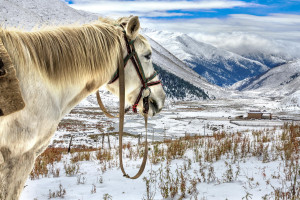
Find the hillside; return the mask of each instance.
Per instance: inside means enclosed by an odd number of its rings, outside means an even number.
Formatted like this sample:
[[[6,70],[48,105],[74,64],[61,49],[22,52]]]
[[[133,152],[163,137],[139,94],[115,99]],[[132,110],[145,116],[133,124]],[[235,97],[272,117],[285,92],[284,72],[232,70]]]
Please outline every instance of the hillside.
[[[298,106],[300,105],[300,95],[299,91],[300,79],[300,60],[297,60],[284,65],[279,66],[274,68],[259,76],[244,80],[233,85],[231,88],[245,92],[253,91],[261,96],[266,96],[283,99],[282,104],[289,106],[293,105]]]
[[[196,72],[175,56],[155,41],[146,35],[146,37],[150,43],[152,48],[153,54],[153,63],[158,66],[159,66],[164,70],[182,79],[204,91],[212,98],[216,97],[218,98],[225,93],[229,93],[222,88],[216,85],[214,85],[210,83]]]
[[[298,61],[291,62],[287,64],[279,66],[269,70],[265,73],[259,76],[254,77],[250,79],[242,81],[241,83],[237,83],[236,85],[231,88],[242,91],[253,90],[261,90],[270,89],[278,91],[282,91],[282,94],[286,94],[293,93],[296,89],[297,91],[300,81],[300,60],[296,60]],[[271,94],[274,91],[270,91]]]
[[[242,80],[246,78],[258,75],[268,70],[270,68],[265,65],[257,61],[246,58],[234,53],[214,47],[214,46],[197,41],[189,36],[185,34],[179,33],[173,33],[165,31],[157,31],[146,29],[146,34],[151,38],[156,41],[165,48],[190,67],[199,74],[207,79],[211,83],[216,84],[220,86],[228,86],[233,84],[238,81]]]
[[[287,63],[289,61],[293,59],[291,58],[289,58],[283,55],[277,54],[272,54],[264,52],[262,52],[258,50],[257,50],[254,52],[244,53],[238,54],[246,58],[257,61],[269,67],[270,68],[276,67]]]
[[[77,22],[82,23],[98,19],[96,15],[76,10],[70,7],[65,3],[59,0],[25,0],[27,1],[19,0],[0,0],[1,9],[0,10],[0,24],[5,26],[9,26],[18,27],[28,30],[32,29],[33,27],[40,26],[58,24],[68,24]]]
[[[194,100],[201,99],[205,100],[210,98],[206,92],[205,91],[182,79],[172,73],[168,72],[162,68],[155,64],[154,65],[155,70],[159,73],[159,76],[162,82],[163,86],[168,98],[170,99],[183,100]],[[215,96],[211,96],[212,99]]]

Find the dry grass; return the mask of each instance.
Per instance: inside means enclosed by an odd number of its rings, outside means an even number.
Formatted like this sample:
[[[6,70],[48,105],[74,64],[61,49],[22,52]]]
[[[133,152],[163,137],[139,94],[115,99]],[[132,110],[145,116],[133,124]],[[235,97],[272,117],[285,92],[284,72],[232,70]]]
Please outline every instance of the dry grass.
[[[160,186],[155,189],[159,190],[163,198],[179,199],[184,198],[187,194],[191,198],[198,199],[191,194],[197,193],[196,185],[199,183],[213,183],[218,184],[232,182],[236,181],[241,173],[240,162],[246,162],[246,160],[254,157],[263,163],[268,163],[274,161],[280,161],[284,163],[283,176],[279,174],[274,174],[269,177],[264,173],[262,173],[266,185],[270,185],[270,179],[278,179],[283,183],[282,187],[276,187],[271,185],[274,191],[265,196],[264,199],[273,199],[296,200],[300,195],[300,183],[299,178],[300,174],[299,161],[300,129],[299,125],[291,125],[285,124],[281,130],[271,129],[266,129],[259,131],[252,131],[248,134],[238,132],[234,133],[216,132],[211,136],[204,137],[198,136],[187,136],[178,140],[172,141],[166,141],[163,143],[156,143],[153,147],[152,153],[149,160],[155,165],[167,160],[169,164],[172,159],[180,159],[187,160],[186,152],[192,150],[193,152],[193,161],[189,160],[182,166],[177,168],[175,173],[171,172],[168,165],[160,167],[158,171],[158,177],[148,179],[144,179],[146,183],[146,188],[154,187],[148,184],[154,182]],[[246,193],[244,199],[251,199],[252,194],[247,191],[263,184],[255,181],[253,177],[247,177],[248,182],[246,188]],[[216,161],[225,160],[225,168],[222,177],[217,177],[213,165]],[[187,172],[191,163],[199,163],[200,169],[192,176]],[[152,174],[157,174],[157,172],[152,172]],[[151,196],[150,193],[145,196]]]
[[[61,161],[63,152],[67,153],[67,149],[61,148],[48,148],[39,156],[38,156],[35,162],[34,167],[30,174],[30,180],[39,179],[41,175],[41,177],[47,177],[49,172],[48,165],[52,165],[53,167],[54,162],[58,162]]]
[[[275,172],[271,174],[267,174],[262,170],[262,176],[265,183],[260,183],[250,176],[246,176],[244,199],[251,199],[252,195],[249,191],[261,184],[272,187],[272,192],[264,196],[263,199],[296,200],[300,195],[300,183],[299,178],[300,174],[299,161],[300,129],[299,125],[286,124],[280,129],[267,129],[252,131],[230,133],[224,132],[216,132],[210,136],[186,136],[176,140],[166,140],[162,142],[156,142],[149,146],[149,160],[152,165],[161,165],[157,171],[150,171],[149,177],[145,177],[146,193],[143,199],[153,199],[156,193],[160,193],[164,199],[182,199],[186,198],[193,199],[198,199],[199,192],[197,188],[198,183],[217,184],[234,182],[239,179],[241,171],[240,163],[246,162],[249,158],[255,158],[263,163],[267,163],[275,161],[279,161],[283,163],[280,169],[277,169],[283,173]],[[89,148],[82,146],[79,148],[74,148],[70,151],[72,164],[65,165],[65,171],[68,176],[73,176],[77,174],[79,169],[76,164],[81,161],[88,161],[93,157],[99,160],[103,174],[107,169],[118,167],[118,147],[114,147],[110,149],[96,148]],[[59,176],[59,171],[53,167],[54,163],[61,161],[63,155],[67,154],[67,149],[63,148],[48,148],[36,161],[35,166],[29,178],[36,179],[40,177],[47,177],[52,174]],[[143,150],[142,146],[129,143],[123,145],[124,153],[123,157],[132,160],[140,159],[143,155]],[[218,161],[224,161],[224,170],[223,174],[218,176],[215,171],[214,164]],[[170,170],[170,162],[175,159],[179,159],[184,160],[184,164],[180,166],[174,171]],[[280,180],[284,186],[280,187],[276,187],[272,185],[272,180]],[[199,167],[193,173],[190,169],[195,169],[195,165]],[[111,198],[107,195],[106,199]]]
[[[53,192],[50,190],[49,189],[49,194],[48,198],[50,199],[60,197],[60,198],[64,198],[64,197],[66,193],[66,191],[60,183],[59,188],[57,191]]]

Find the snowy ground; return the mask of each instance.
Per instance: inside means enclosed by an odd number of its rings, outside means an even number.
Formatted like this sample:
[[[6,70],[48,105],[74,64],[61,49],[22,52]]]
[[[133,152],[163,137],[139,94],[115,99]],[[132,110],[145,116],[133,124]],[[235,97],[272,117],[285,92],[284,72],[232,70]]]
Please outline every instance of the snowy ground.
[[[156,153],[168,148],[168,144],[154,143],[150,146],[149,158],[144,174],[138,180],[130,180],[122,177],[122,173],[118,167],[118,157],[117,153],[118,139],[117,135],[111,134],[109,138],[112,150],[110,150],[113,157],[110,161],[102,161],[97,158],[97,151],[91,151],[90,157],[86,160],[75,162],[70,161],[78,154],[64,153],[61,160],[48,165],[49,174],[28,180],[21,197],[22,200],[42,199],[74,199],[87,200],[112,199],[116,200],[147,199],[228,199],[232,200],[239,199],[272,199],[271,193],[277,191],[287,191],[294,181],[285,178],[287,173],[284,166],[287,162],[283,159],[275,158],[276,153],[273,152],[272,139],[268,139],[270,146],[268,159],[264,155],[258,156],[235,157],[232,153],[226,154],[215,160],[205,160],[205,151],[211,151],[219,145],[215,142],[212,149],[205,146],[187,148],[181,156],[177,155],[168,161],[162,159],[158,161],[154,161]],[[239,133],[241,138],[249,138],[249,146],[253,139],[252,134],[260,131],[268,137],[274,138],[281,134],[280,128],[287,122],[291,122],[299,116],[300,110],[295,108],[289,110],[282,108],[278,102],[267,99],[258,100],[254,98],[252,99],[222,100],[202,102],[168,102],[163,112],[149,121],[149,141],[154,142],[166,140],[174,140],[188,135],[195,136],[204,136],[203,142],[208,144],[213,134],[224,132],[235,135]],[[107,119],[97,107],[94,96],[90,96],[79,105],[67,116],[63,120],[53,138],[50,147],[68,147],[72,135],[72,148],[88,147],[93,148],[102,148],[102,133],[113,133],[118,131],[118,120]],[[143,120],[140,116],[130,114],[126,116],[125,132],[133,134],[124,138],[124,143],[129,144],[124,157],[126,170],[132,175],[137,172],[141,162],[140,154],[131,152],[139,149],[137,136],[145,134]],[[274,115],[288,120],[263,120],[236,121],[235,116],[245,115],[249,109],[257,109],[266,110]],[[169,186],[173,184],[178,185],[186,182],[186,189],[179,189],[175,196],[171,196],[171,189],[169,188],[169,196],[163,193],[163,184]],[[118,104],[114,102],[109,106],[111,110],[116,111]],[[108,150],[108,138],[104,137],[104,149]],[[111,102],[109,96],[104,94],[104,102]],[[67,173],[67,167],[75,169],[74,173]],[[53,192],[62,197],[50,197]],[[296,173],[296,184],[300,179],[299,174]],[[203,158],[197,158],[198,154],[203,154]],[[58,178],[56,172],[58,168],[59,173]],[[177,176],[178,182],[174,181]],[[146,185],[148,180],[148,191]],[[296,160],[298,163],[299,155]]]

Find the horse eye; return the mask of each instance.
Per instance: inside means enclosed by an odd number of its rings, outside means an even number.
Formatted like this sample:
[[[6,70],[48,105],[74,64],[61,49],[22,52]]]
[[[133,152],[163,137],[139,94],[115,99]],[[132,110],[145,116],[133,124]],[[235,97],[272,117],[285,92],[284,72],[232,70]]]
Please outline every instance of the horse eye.
[[[149,60],[151,59],[151,53],[148,54],[144,56],[144,57]]]

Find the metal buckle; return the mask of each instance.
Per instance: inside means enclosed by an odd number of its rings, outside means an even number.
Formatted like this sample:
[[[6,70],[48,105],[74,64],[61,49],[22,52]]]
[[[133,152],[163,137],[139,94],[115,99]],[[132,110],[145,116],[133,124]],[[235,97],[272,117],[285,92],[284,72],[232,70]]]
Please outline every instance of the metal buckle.
[[[142,95],[144,98],[147,97],[149,97],[151,94],[151,89],[148,87],[144,89]],[[146,92],[147,92],[147,93],[146,94]]]

